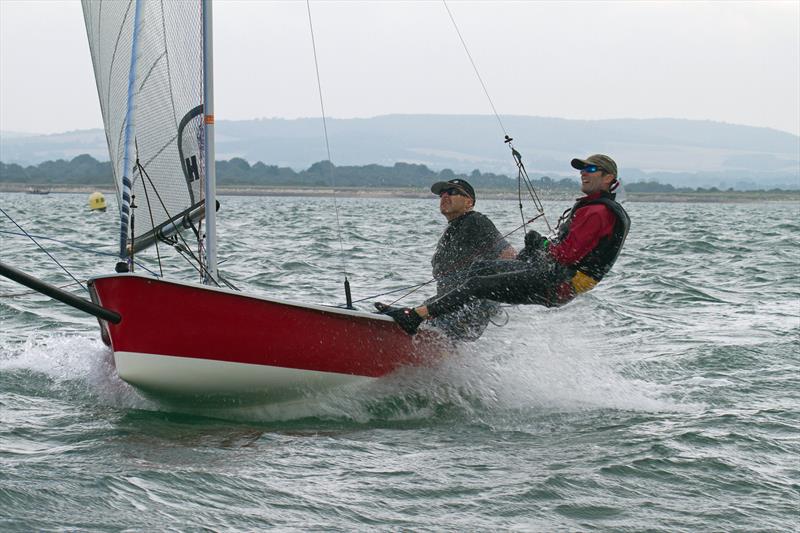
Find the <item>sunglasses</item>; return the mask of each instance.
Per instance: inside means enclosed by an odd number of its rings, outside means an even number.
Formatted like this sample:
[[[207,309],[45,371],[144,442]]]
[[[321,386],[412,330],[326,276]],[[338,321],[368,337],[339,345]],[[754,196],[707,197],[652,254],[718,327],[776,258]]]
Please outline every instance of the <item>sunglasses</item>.
[[[589,173],[593,173],[598,171],[599,170],[605,172],[607,172],[603,168],[596,165],[585,165],[581,170],[586,172]]]
[[[439,196],[440,196],[446,193],[450,196],[463,196],[468,197],[468,196],[465,192],[460,189],[452,187],[451,188],[443,189],[440,191]]]

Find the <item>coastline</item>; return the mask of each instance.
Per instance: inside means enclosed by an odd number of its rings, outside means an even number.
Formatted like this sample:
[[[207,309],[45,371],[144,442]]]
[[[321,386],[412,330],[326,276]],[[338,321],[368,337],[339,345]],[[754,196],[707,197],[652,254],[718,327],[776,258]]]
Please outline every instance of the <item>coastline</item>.
[[[722,203],[771,202],[800,202],[800,190],[781,190],[779,191],[739,191],[673,192],[666,193],[650,192],[626,192],[626,201],[633,202],[696,203]],[[219,187],[217,193],[222,196],[329,197],[334,196],[330,188],[298,187],[237,187]],[[90,194],[97,191],[107,195],[115,194],[115,190],[110,186],[95,187],[88,185],[60,185],[38,184],[2,183],[0,187],[0,193],[29,193],[35,188],[55,194],[68,193],[81,193]],[[345,188],[336,188],[336,196],[344,198],[430,198],[431,194],[427,189],[391,188],[383,189]],[[577,189],[572,191],[562,189],[537,191],[544,200],[556,200],[573,199],[581,194]],[[481,199],[504,200],[517,200],[517,191],[491,190],[480,190]]]

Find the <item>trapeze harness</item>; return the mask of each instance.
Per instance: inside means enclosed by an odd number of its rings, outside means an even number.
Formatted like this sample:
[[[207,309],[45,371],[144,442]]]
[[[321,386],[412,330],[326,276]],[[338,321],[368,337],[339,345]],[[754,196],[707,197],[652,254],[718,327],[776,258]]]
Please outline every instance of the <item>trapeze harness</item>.
[[[575,264],[566,266],[567,291],[557,290],[559,296],[554,305],[561,305],[571,300],[574,296],[588,291],[594,288],[610,270],[615,262],[623,246],[630,227],[630,218],[622,206],[615,201],[615,193],[603,192],[599,197],[588,200],[578,200],[573,207],[562,216],[557,228],[557,241],[563,241],[569,233],[570,226],[576,212],[583,207],[595,204],[602,204],[609,208],[617,218],[611,235],[601,239],[596,247]]]

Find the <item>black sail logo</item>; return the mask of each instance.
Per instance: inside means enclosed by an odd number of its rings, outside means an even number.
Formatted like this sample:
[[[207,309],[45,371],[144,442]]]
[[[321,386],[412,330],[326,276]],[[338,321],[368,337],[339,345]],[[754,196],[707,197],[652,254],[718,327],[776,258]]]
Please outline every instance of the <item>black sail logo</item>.
[[[201,180],[202,173],[202,161],[197,154],[202,153],[203,147],[203,123],[202,119],[203,105],[201,104],[190,110],[181,120],[178,129],[178,149],[182,167],[192,205],[196,203],[194,184]]]
[[[192,156],[184,160],[185,164],[184,168],[186,169],[186,177],[188,182],[196,181],[200,179],[200,175],[198,166],[197,155],[192,155]]]

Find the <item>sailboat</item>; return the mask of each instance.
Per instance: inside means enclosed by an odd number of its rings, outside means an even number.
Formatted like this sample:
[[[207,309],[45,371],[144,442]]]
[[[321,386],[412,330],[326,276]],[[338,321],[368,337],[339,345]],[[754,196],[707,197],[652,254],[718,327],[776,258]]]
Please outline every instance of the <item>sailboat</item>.
[[[217,268],[216,214],[211,0],[188,2],[164,2],[153,0],[81,0],[120,209],[119,261],[115,273],[91,278],[87,284],[95,306],[108,312],[97,312],[103,341],[111,348],[118,376],[144,393],[173,398],[224,397],[289,400],[315,390],[374,380],[405,366],[431,364],[448,351],[449,345],[432,330],[412,338],[386,316],[345,308],[301,303],[244,294],[225,282]],[[133,272],[135,254],[158,243],[170,244],[193,258],[202,283],[174,281]],[[198,241],[198,253],[191,252],[182,234],[193,232]]]

